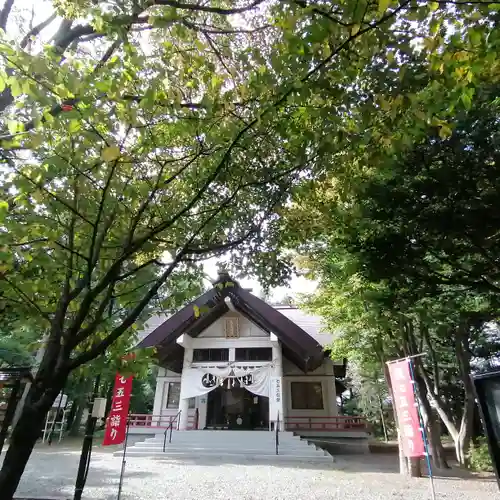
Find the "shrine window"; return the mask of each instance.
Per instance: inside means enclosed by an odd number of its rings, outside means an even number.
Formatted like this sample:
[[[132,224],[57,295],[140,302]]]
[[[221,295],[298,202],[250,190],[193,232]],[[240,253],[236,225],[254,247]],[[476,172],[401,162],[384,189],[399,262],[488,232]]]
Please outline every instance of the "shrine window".
[[[272,361],[272,348],[235,348],[235,361]]]
[[[168,409],[179,408],[180,395],[181,385],[179,382],[171,382],[168,384],[167,403],[166,408]]]
[[[229,349],[193,349],[193,362],[220,362],[229,361]]]
[[[320,410],[324,409],[323,401],[322,382],[291,382],[291,389],[292,409],[297,410]]]

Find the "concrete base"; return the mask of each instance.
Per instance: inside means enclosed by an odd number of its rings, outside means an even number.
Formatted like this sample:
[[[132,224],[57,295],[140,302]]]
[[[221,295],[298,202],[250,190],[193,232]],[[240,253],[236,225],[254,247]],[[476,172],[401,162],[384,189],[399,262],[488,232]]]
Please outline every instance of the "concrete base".
[[[301,430],[292,432],[296,435],[300,435],[300,437],[309,439],[318,438],[340,439],[347,440],[369,439],[370,435],[368,432],[360,431],[333,431]]]
[[[223,461],[228,459],[257,460],[276,462],[296,462],[329,463],[334,462],[332,456],[322,449],[299,438],[288,432],[279,432],[279,441],[278,454],[276,456],[275,433],[267,431],[174,431],[172,435],[172,442],[168,444],[168,435],[165,445],[165,453],[163,449],[165,440],[164,434],[159,434],[154,437],[137,443],[128,449],[127,456],[148,456],[174,459],[208,457],[216,461]],[[122,452],[116,452],[117,456]]]
[[[190,451],[177,451],[173,452],[168,449],[164,454],[160,449],[153,452],[139,452],[136,450],[127,451],[127,457],[142,456],[146,456],[151,458],[173,460],[209,458],[215,462],[234,461],[254,461],[259,462],[263,461],[273,463],[333,463],[334,459],[330,456],[318,456],[282,455],[268,454],[270,455],[251,453],[236,453],[199,451],[194,454]],[[116,456],[120,456],[124,453],[115,453]]]
[[[138,427],[130,427],[129,430],[129,434],[132,435],[146,435],[153,436],[157,434],[155,433],[161,432],[161,429],[156,428],[146,427],[136,426]]]

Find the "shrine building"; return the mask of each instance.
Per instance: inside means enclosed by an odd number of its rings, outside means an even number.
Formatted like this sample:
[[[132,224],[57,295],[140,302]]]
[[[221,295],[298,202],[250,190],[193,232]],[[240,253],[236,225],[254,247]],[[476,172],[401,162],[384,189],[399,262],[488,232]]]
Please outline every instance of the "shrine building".
[[[278,429],[306,433],[330,433],[349,427],[339,414],[338,395],[346,389],[341,380],[345,375],[346,360],[332,360],[326,347],[332,340],[332,335],[323,332],[320,318],[308,314],[292,306],[272,306],[242,287],[227,274],[221,273],[212,288],[171,316],[154,316],[146,324],[139,347],[155,347],[157,351],[158,372],[153,414],[148,416],[138,416],[132,424],[136,427],[165,428],[173,422],[177,430],[229,429],[258,430]]]

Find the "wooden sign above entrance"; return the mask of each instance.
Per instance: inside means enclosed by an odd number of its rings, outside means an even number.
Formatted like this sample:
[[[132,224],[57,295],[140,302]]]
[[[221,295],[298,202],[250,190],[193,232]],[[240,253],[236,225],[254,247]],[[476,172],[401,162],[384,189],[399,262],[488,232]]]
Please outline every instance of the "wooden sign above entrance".
[[[239,338],[240,334],[239,329],[239,324],[238,317],[227,317],[226,316],[224,325],[225,329],[225,337],[228,338]]]

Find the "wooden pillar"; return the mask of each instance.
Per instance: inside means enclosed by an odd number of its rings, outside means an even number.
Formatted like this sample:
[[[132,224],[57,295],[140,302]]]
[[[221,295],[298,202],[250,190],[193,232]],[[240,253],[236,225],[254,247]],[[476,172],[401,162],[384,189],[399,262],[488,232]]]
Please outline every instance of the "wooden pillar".
[[[0,455],[7,435],[8,429],[11,423],[16,409],[17,403],[17,399],[21,384],[21,380],[19,379],[14,382],[8,402],[7,407],[2,424],[0,431]]]
[[[183,398],[179,400],[179,406],[178,408],[180,413],[179,420],[179,430],[187,430],[188,428],[189,398]],[[184,352],[183,369],[181,377],[181,396],[183,392],[182,389],[182,384],[185,383],[185,375],[188,369],[190,369],[193,357],[193,348],[187,345],[184,345]]]

